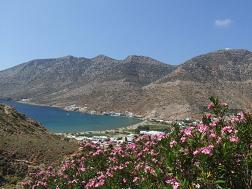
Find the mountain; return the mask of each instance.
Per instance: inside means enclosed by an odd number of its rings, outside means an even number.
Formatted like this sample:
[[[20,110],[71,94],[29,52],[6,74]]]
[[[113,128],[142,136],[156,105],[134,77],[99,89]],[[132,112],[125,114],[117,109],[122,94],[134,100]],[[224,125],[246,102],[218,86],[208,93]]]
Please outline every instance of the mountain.
[[[129,56],[123,60],[116,60],[106,56],[102,55],[90,59],[70,56],[52,59],[33,60],[6,70],[0,72],[0,98],[27,99],[34,103],[52,105],[62,107],[74,104],[85,107],[89,110],[122,112],[129,111],[146,117],[164,119],[178,119],[188,117],[197,117],[199,113],[205,110],[205,105],[210,95],[218,96],[231,104],[231,108],[235,110],[242,109],[252,110],[252,52],[242,49],[234,49],[232,50],[221,50],[201,55],[191,59],[179,65],[169,65],[145,56]]]
[[[77,144],[71,143],[64,140],[58,136],[53,135],[48,132],[45,128],[35,121],[29,118],[25,117],[25,115],[18,113],[16,110],[9,106],[0,104],[0,186],[6,183],[10,183],[14,184],[19,179],[25,177],[29,169],[35,168],[41,164],[45,164],[48,165],[52,163],[60,162],[63,158],[64,155],[70,154],[77,150]]]
[[[123,60],[117,60],[101,55],[98,56],[90,59],[70,56],[54,59],[34,60],[0,72],[0,98],[7,98],[22,99],[27,98],[36,103],[63,106],[75,104],[83,106],[86,104],[88,108],[100,111],[105,110],[114,110],[119,111],[127,108],[131,102],[133,105],[141,97],[142,87],[143,87],[163,77],[176,68],[170,65],[165,64],[151,58],[142,56],[130,56]]]
[[[161,117],[167,117],[171,118],[191,116],[199,114],[207,108],[203,105],[206,104],[209,96],[218,96],[222,99],[230,104],[232,109],[237,110],[243,109],[248,110],[252,110],[252,52],[242,49],[236,49],[232,50],[221,50],[201,55],[191,59],[180,65],[178,65],[176,69],[164,77],[148,86],[147,92],[152,95],[151,98],[160,94],[165,95],[156,102],[161,106],[155,111],[162,114]],[[164,108],[163,112],[160,107]]]
[[[235,49],[233,50],[221,50],[198,56],[187,61],[181,65],[178,66],[176,70],[172,73],[168,75],[164,78],[162,78],[162,81],[173,81],[178,79],[188,81],[186,80],[205,82],[222,80],[227,81],[244,81],[252,79],[252,64],[251,66],[252,58],[252,54],[250,51],[242,49]]]

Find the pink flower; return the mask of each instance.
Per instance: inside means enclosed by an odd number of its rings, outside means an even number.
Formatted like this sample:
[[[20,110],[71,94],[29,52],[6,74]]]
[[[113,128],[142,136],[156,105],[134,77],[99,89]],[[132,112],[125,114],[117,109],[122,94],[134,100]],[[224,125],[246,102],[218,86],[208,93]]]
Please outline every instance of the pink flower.
[[[170,146],[171,148],[178,143],[174,140],[170,142]]]
[[[237,116],[239,119],[240,120],[244,120],[245,118],[244,112],[241,112],[237,114]]]
[[[229,138],[230,142],[238,142],[239,140],[240,139],[236,136],[232,136]]]
[[[169,178],[165,179],[165,183],[167,184],[171,184],[173,188],[174,189],[178,189],[180,185],[178,181],[177,181],[175,177],[171,177],[173,178]]]
[[[160,133],[155,135],[154,134],[154,138],[158,140],[160,140],[166,137],[166,134]]]
[[[78,169],[82,172],[85,172],[86,170],[86,168],[82,166],[83,167],[81,167]]]
[[[200,148],[195,150],[193,153],[194,156],[200,153],[202,154],[211,155],[212,155],[212,151],[214,147],[213,145],[208,145],[210,146]]]
[[[94,179],[90,179],[88,183],[86,184],[86,188],[93,188],[95,184],[95,180]]]
[[[202,148],[201,151],[202,154],[212,155],[212,151],[214,146],[212,145],[208,145],[210,146],[204,147]]]
[[[134,143],[130,143],[132,144],[128,144],[128,148],[131,149],[135,149],[136,148],[136,144]]]
[[[217,126],[219,122],[218,121],[214,121],[208,124],[213,127]]]
[[[242,112],[238,113],[235,117],[234,115],[231,119],[231,122],[239,122],[239,123],[243,121],[244,121],[245,117],[244,112]]]
[[[118,162],[118,160],[114,157],[109,157],[109,160],[114,163]]]
[[[157,163],[159,161],[157,159],[153,158],[152,157],[152,162]]]
[[[134,177],[133,181],[134,183],[139,181],[141,179],[138,177]]]
[[[185,137],[181,137],[181,139],[180,139],[182,143],[186,142],[187,138]]]
[[[210,136],[211,138],[216,139],[217,138],[217,134],[213,131],[211,131]]]
[[[155,170],[151,167],[147,165],[146,165],[144,169],[145,172],[148,173],[153,174],[151,175],[156,175],[156,174]]]
[[[203,124],[199,124],[198,123],[197,128],[200,133],[204,133],[208,130],[208,126],[207,126]]]
[[[111,179],[114,175],[108,170],[107,169],[106,175],[107,177],[111,177]]]
[[[50,165],[47,169],[48,171],[52,171],[53,169],[52,165],[51,167]]]
[[[193,153],[194,156],[200,153],[200,150],[196,149]]]
[[[226,126],[222,128],[221,131],[222,135],[227,134],[231,134],[233,132],[233,128],[230,126]]]
[[[222,139],[221,137],[217,137],[216,143],[219,144],[221,143]]]
[[[208,113],[205,114],[205,115],[207,119],[210,119],[212,116],[212,114]]]
[[[103,179],[99,180],[97,183],[96,181],[95,187],[97,188],[103,186],[105,184],[105,180]]]
[[[193,127],[188,127],[183,130],[183,135],[188,136],[192,136],[192,130],[195,128]]]
[[[214,108],[214,104],[213,103],[209,103],[208,105],[208,109],[213,109]]]

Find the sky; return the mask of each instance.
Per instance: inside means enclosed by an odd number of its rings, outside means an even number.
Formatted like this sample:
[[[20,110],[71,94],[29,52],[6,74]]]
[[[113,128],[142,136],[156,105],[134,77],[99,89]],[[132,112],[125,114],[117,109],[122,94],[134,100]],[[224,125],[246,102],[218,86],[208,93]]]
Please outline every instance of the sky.
[[[252,0],[246,0],[137,0],[27,0],[0,0],[0,70],[34,59],[59,57],[69,55],[91,58],[101,54],[109,56],[116,59],[123,59],[130,55],[141,55],[148,56],[169,64],[179,64],[195,56],[212,51],[225,48],[241,48],[252,50]]]

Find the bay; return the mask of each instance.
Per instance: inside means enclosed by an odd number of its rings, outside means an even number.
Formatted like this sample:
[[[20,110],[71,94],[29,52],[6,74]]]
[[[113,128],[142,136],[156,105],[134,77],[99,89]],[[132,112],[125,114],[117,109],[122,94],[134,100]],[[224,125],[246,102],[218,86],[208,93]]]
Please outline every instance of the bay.
[[[103,115],[94,115],[85,113],[77,112],[71,112],[58,108],[43,106],[34,105],[26,104],[14,101],[6,100],[0,100],[0,103],[10,105],[15,108],[19,112],[25,114],[26,116],[34,119],[40,123],[45,127],[51,132],[59,133],[70,132],[75,132],[92,131],[103,130],[114,129],[124,127],[135,124],[140,122],[140,120],[132,117],[117,116]]]

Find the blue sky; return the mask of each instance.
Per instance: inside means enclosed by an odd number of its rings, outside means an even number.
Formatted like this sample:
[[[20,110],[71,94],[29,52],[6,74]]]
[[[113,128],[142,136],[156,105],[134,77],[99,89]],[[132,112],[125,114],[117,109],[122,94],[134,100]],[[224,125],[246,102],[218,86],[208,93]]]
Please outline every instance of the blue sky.
[[[118,59],[122,59],[129,55],[135,54],[149,56],[167,63],[174,64],[180,63],[194,56],[219,49],[228,48],[244,48],[252,51],[252,14],[251,10],[252,4],[251,0],[173,0],[65,0],[0,0],[0,70],[13,66],[32,59],[43,58],[58,57],[68,55],[87,57],[93,57],[97,55],[102,54]]]

